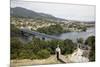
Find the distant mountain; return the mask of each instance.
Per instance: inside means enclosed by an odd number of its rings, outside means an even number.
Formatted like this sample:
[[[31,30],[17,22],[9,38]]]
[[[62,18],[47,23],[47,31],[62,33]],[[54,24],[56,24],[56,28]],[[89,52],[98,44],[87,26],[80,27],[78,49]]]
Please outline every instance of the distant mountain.
[[[40,18],[52,20],[57,21],[65,21],[65,19],[58,18],[48,14],[35,12],[36,11],[29,10],[25,8],[19,7],[14,7],[16,8],[11,8],[11,14],[10,12],[11,16],[20,17],[31,18],[35,19],[36,18]]]

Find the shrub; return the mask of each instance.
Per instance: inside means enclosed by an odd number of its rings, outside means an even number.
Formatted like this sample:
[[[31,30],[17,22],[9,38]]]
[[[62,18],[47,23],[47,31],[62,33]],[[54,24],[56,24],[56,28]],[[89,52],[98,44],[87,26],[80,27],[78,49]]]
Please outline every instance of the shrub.
[[[44,59],[50,57],[50,52],[48,51],[49,50],[43,49],[37,52],[38,58],[39,59]]]

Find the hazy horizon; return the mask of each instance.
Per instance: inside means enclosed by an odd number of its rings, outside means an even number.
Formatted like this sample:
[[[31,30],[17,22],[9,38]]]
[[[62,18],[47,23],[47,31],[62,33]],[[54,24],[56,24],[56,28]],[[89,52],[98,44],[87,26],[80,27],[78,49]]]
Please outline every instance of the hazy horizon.
[[[11,1],[11,8],[18,7],[20,7],[28,9],[36,12],[49,14],[54,16],[60,18],[68,20],[72,20],[83,21],[95,21],[95,6],[91,5],[92,6],[88,5],[79,5],[75,4],[77,5],[71,4],[61,4],[57,3],[59,4],[55,3],[49,3],[39,2],[35,2],[21,1]]]

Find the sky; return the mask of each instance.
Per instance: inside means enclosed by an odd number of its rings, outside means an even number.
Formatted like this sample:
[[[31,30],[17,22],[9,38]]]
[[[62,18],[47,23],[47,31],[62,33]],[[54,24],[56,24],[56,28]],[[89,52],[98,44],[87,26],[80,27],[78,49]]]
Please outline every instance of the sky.
[[[70,20],[86,21],[95,21],[95,11],[96,7],[93,5],[81,5],[75,4],[77,5],[73,4],[66,4],[52,3],[37,2],[23,1],[15,1],[11,0],[11,7],[21,7],[34,11],[44,13],[50,14],[56,17],[65,19]]]

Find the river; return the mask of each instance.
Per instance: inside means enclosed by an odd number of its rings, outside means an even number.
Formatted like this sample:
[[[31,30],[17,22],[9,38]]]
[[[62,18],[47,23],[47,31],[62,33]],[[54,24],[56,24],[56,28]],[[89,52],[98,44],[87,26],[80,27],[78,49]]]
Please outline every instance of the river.
[[[93,27],[91,28],[87,28],[87,30],[83,32],[71,32],[63,33],[59,35],[55,35],[59,38],[65,40],[66,39],[70,39],[74,41],[75,43],[78,38],[83,38],[85,40],[90,36],[94,35],[95,37],[95,28]]]

